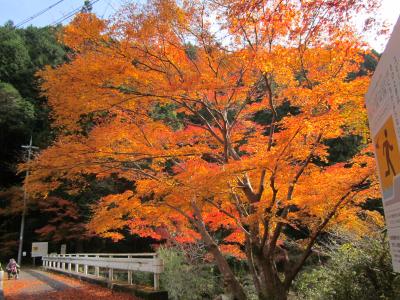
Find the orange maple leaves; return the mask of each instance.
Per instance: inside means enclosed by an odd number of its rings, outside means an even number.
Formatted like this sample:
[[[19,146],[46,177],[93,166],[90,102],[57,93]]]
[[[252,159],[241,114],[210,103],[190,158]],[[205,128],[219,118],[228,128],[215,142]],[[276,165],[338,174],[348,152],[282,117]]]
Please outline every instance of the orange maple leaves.
[[[232,37],[249,39],[242,49],[213,44],[210,23],[198,28],[188,20],[207,18],[196,5],[180,7],[156,1],[152,4],[160,9],[146,12],[131,10],[125,19],[109,25],[90,15],[82,15],[65,28],[62,40],[75,51],[73,61],[55,70],[48,69],[40,74],[44,79],[43,87],[55,114],[56,124],[76,131],[85,122],[84,116],[90,116],[94,126],[87,136],[61,136],[59,142],[42,154],[36,162],[36,170],[31,178],[31,190],[55,189],[58,177],[64,176],[75,181],[83,173],[106,177],[116,173],[119,177],[136,181],[136,191],[110,197],[118,197],[114,202],[118,204],[111,211],[135,215],[138,224],[162,208],[167,215],[172,214],[170,205],[190,215],[190,198],[196,197],[206,212],[222,209],[232,211],[232,218],[241,218],[231,199],[235,195],[242,199],[242,191],[236,180],[244,174],[256,188],[262,172],[275,181],[273,190],[264,189],[255,212],[261,214],[259,217],[245,217],[254,220],[262,217],[262,211],[271,204],[271,197],[281,198],[280,193],[289,189],[295,176],[312,151],[312,157],[326,160],[326,147],[320,140],[342,136],[344,127],[348,131],[353,124],[346,114],[346,104],[351,103],[357,112],[365,116],[362,111],[363,94],[368,82],[367,78],[358,78],[352,81],[345,80],[349,73],[356,71],[361,61],[359,44],[350,31],[337,30],[322,38],[326,34],[322,28],[310,28],[313,4],[302,3],[308,10],[300,12],[295,4],[269,4],[265,17],[250,20],[259,8],[256,3],[232,3],[227,26],[241,29],[242,33],[232,32]],[[366,168],[333,166],[339,173],[331,176],[330,168],[307,166],[296,184],[298,187],[291,202],[315,214],[326,210],[319,206],[321,198],[332,198],[353,185],[353,175],[343,179],[340,176],[370,170]],[[182,119],[182,129],[175,130],[149,116],[155,103],[173,102],[187,117]],[[128,224],[117,217],[105,216],[110,198],[105,198],[96,210],[101,218],[110,221],[94,226],[100,232]],[[262,127],[251,120],[253,114],[261,109],[272,109],[273,118],[266,135]],[[286,101],[300,112],[278,120],[273,111]],[[170,223],[167,218],[159,218],[140,225],[144,235],[150,235],[144,225],[155,228]],[[283,38],[305,35],[308,31],[310,40],[297,47]],[[331,18],[338,18],[347,12],[348,6],[323,7],[338,14]],[[276,38],[277,44],[265,49],[266,38]],[[303,18],[302,28],[291,28],[290,24]],[[152,195],[150,203],[141,203],[140,195]],[[185,41],[190,35],[196,42],[191,46]],[[332,40],[327,48],[323,40],[329,37]],[[41,180],[41,177],[54,178],[55,180]],[[248,14],[234,13],[244,9]],[[166,164],[172,164],[171,170],[166,170]],[[190,116],[198,118],[197,121],[190,120]]]
[[[78,180],[86,174],[94,174],[99,178],[113,175],[135,183],[134,189],[102,198],[94,208],[95,215],[89,226],[96,232],[116,239],[122,237],[117,230],[128,227],[132,233],[160,239],[157,228],[165,227],[183,242],[201,239],[212,246],[211,237],[206,233],[226,229],[228,234],[219,241],[228,253],[238,253],[252,243],[273,257],[278,240],[292,239],[281,230],[287,225],[294,228],[307,227],[310,234],[304,255],[306,259],[318,235],[336,224],[357,224],[360,229],[377,215],[361,220],[354,216],[361,210],[359,204],[376,192],[370,188],[374,165],[368,153],[342,164],[329,165],[326,141],[347,134],[365,135],[366,127],[363,97],[369,81],[368,76],[349,80],[348,75],[358,70],[364,51],[351,26],[349,15],[366,7],[375,7],[375,1],[354,1],[335,2],[315,1],[216,1],[209,5],[194,1],[179,5],[172,1],[152,1],[143,8],[127,7],[115,23],[99,21],[92,15],[81,15],[64,30],[63,41],[75,51],[70,62],[56,69],[48,69],[40,73],[44,81],[42,86],[54,113],[55,124],[64,130],[55,145],[44,151],[32,165],[33,173],[28,182],[31,192],[42,192],[57,188],[62,179]],[[153,117],[156,105],[172,105],[179,127],[173,128],[166,119]],[[256,114],[263,111],[267,116],[263,124],[255,122]],[[289,112],[281,112],[286,104],[290,107]],[[210,22],[216,16],[221,24]],[[296,275],[288,274],[288,282]]]

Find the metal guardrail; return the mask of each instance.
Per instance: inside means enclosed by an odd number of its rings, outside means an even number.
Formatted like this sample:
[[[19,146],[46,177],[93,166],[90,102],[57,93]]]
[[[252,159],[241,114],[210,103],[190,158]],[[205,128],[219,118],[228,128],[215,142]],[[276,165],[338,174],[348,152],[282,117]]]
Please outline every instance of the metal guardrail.
[[[43,268],[68,273],[90,278],[96,278],[100,279],[105,278],[100,276],[100,268],[108,269],[108,275],[106,278],[111,286],[114,276],[114,270],[126,271],[128,276],[128,283],[132,285],[133,273],[136,271],[153,273],[154,277],[154,289],[159,290],[159,275],[163,272],[164,268],[163,261],[158,257],[156,253],[132,253],[120,254],[98,253],[79,253],[75,254],[53,254],[48,256],[42,257]],[[94,267],[94,273],[89,273],[89,267]],[[83,266],[83,272],[80,272],[80,266]]]

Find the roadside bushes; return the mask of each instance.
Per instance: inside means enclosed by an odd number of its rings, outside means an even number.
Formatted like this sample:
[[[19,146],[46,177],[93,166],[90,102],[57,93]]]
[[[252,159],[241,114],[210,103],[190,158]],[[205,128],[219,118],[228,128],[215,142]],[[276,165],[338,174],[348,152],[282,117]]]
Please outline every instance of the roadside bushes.
[[[388,242],[384,236],[379,239],[370,237],[359,240],[352,240],[339,244],[333,243],[329,245],[326,254],[329,258],[326,262],[317,267],[311,266],[302,272],[296,282],[294,289],[300,299],[311,300],[374,300],[381,299],[390,300],[400,299],[400,276],[393,272]]]
[[[382,235],[378,237],[374,234],[373,236],[360,239],[346,236],[335,237],[334,241],[319,247],[319,259],[316,255],[311,259],[312,263],[300,274],[290,294],[290,299],[305,300],[400,300],[400,275],[393,272],[389,247],[386,237]],[[223,283],[219,273],[213,264],[204,259],[204,254],[201,250],[197,251],[182,249],[178,247],[161,248],[157,251],[164,261],[165,270],[161,277],[161,287],[168,291],[171,300],[189,300],[226,299],[218,295],[223,295]],[[247,266],[237,261],[229,261],[245,289],[249,299],[258,299],[247,270]]]
[[[161,276],[161,287],[169,292],[169,298],[173,300],[197,300],[214,299],[215,296],[222,293],[219,275],[216,271],[214,265],[188,256],[185,252],[175,248],[159,248],[158,251],[160,258],[164,260],[165,269]]]

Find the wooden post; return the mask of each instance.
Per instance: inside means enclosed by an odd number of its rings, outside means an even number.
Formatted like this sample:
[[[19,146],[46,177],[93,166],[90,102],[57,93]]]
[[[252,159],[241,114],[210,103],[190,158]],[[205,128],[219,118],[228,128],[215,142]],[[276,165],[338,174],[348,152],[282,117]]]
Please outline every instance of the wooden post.
[[[87,275],[88,275],[88,265],[85,264],[84,267],[84,274]],[[89,256],[85,255],[86,258]]]
[[[97,266],[95,266],[95,275],[96,277],[100,277],[100,268]],[[96,255],[96,258],[99,258],[99,255]]]
[[[113,269],[111,268],[109,268],[109,287],[112,287],[113,275]],[[112,255],[109,255],[110,258],[112,258]]]
[[[132,276],[133,274],[131,270],[128,270],[128,284],[131,285],[132,285],[133,276]],[[128,256],[128,258],[132,258],[132,256]]]
[[[159,275],[158,273],[154,273],[154,288],[155,290],[159,290]]]
[[[132,271],[128,271],[128,284],[131,285],[132,285],[133,277],[133,275]]]
[[[154,273],[154,288],[155,290],[159,290],[160,286],[159,285],[160,276],[157,270],[157,273]],[[158,257],[157,256],[156,254],[154,257],[153,255],[153,260],[154,266],[158,265],[159,261]]]
[[[113,276],[113,269],[111,268],[109,268],[109,275],[108,282],[109,280],[108,284],[109,288],[112,288]]]
[[[62,262],[61,265],[61,269],[64,270],[65,270],[65,264],[66,266],[65,262]],[[65,258],[65,255],[60,255],[61,259],[62,257],[64,261]]]

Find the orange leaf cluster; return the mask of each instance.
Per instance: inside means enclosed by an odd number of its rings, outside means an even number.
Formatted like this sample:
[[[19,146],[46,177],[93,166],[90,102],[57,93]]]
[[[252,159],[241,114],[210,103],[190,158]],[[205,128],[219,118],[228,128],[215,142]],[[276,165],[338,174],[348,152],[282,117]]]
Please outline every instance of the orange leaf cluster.
[[[94,174],[99,178],[115,176],[135,183],[134,189],[104,197],[94,208],[94,217],[90,224],[91,229],[100,234],[116,239],[122,238],[120,229],[127,228],[134,234],[146,237],[161,238],[158,228],[166,228],[178,241],[187,242],[201,239],[213,250],[218,243],[221,251],[243,257],[243,249],[264,249],[259,252],[274,256],[279,243],[293,237],[284,232],[283,227],[306,229],[310,235],[298,244],[305,249],[305,259],[319,234],[336,226],[356,227],[360,233],[367,232],[370,222],[382,222],[377,215],[362,216],[361,202],[376,196],[373,159],[367,151],[343,163],[330,164],[325,141],[351,134],[360,135],[367,139],[366,116],[363,103],[369,76],[359,76],[352,80],[347,76],[357,72],[366,52],[351,23],[354,15],[365,9],[376,8],[376,1],[294,1],[185,1],[181,2],[154,0],[141,7],[127,6],[113,22],[103,22],[90,15],[80,15],[64,29],[63,41],[75,51],[71,61],[55,69],[48,68],[39,74],[43,80],[42,87],[54,114],[55,124],[63,132],[53,146],[45,150],[30,166],[32,173],[27,184],[32,193],[46,193],[57,188],[64,179],[80,182],[87,174]],[[174,128],[166,119],[154,117],[155,107],[171,107],[180,125]],[[267,124],[254,122],[258,112],[268,113]],[[225,238],[213,243],[212,234],[221,231],[226,232]],[[292,109],[284,115],[278,109],[288,104]],[[288,273],[287,280],[292,280],[294,275]]]

